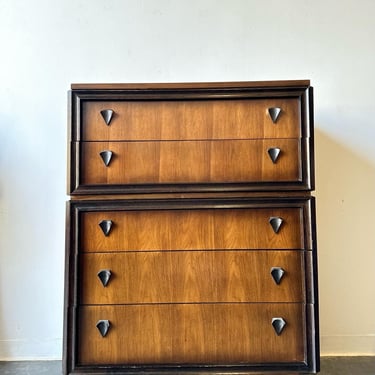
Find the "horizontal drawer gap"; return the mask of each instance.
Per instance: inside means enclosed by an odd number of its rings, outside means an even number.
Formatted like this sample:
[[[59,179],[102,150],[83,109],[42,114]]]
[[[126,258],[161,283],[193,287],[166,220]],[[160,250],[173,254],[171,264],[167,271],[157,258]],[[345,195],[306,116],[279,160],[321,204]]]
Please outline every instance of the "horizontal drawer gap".
[[[305,251],[313,251],[309,249],[291,249],[287,248],[285,249],[191,249],[187,250],[185,249],[163,250],[124,250],[102,251],[80,251],[80,253],[98,254],[119,253],[153,253],[186,252],[240,252],[244,252],[244,251],[248,252],[271,251],[298,251],[296,252]]]
[[[74,143],[102,143],[106,142],[111,143],[136,143],[155,142],[153,143],[162,142],[214,142],[221,141],[219,142],[226,141],[242,141],[261,140],[265,140],[269,141],[276,140],[274,141],[283,140],[294,140],[307,139],[311,137],[302,137],[280,138],[259,138],[208,138],[186,139],[153,139],[131,140],[124,139],[118,140],[101,139],[99,140],[91,140],[71,141]]]

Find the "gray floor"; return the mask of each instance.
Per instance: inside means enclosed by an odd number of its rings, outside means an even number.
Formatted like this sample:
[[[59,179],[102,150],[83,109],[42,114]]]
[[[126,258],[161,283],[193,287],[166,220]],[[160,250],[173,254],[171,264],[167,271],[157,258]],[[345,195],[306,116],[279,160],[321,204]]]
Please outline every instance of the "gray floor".
[[[323,357],[321,360],[321,375],[375,375],[375,357]],[[0,362],[0,375],[62,375],[61,366],[61,361],[26,361],[24,362]]]

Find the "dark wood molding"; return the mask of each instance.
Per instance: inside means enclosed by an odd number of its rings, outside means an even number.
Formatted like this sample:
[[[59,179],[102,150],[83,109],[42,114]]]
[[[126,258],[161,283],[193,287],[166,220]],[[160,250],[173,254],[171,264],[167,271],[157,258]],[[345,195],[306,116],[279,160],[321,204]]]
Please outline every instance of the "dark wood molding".
[[[215,88],[258,88],[281,87],[293,87],[310,86],[310,80],[276,80],[274,81],[257,81],[235,82],[237,81],[229,82],[195,82],[167,83],[77,83],[71,84],[71,89],[76,90],[116,90],[151,89],[155,90],[162,89],[186,89]]]

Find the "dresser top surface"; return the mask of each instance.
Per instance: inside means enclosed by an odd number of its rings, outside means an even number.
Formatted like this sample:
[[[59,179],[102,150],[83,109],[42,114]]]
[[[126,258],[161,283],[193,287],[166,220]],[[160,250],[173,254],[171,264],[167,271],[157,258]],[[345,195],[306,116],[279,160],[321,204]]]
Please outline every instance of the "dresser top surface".
[[[310,80],[277,80],[275,81],[253,81],[231,82],[195,82],[173,83],[71,83],[71,90],[117,90],[146,89],[194,89],[237,88],[279,88],[310,87]]]

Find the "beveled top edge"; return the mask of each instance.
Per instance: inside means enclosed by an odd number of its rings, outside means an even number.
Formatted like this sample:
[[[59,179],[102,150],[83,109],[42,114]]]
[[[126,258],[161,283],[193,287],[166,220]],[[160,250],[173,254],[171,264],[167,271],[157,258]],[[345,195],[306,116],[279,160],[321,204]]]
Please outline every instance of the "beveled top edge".
[[[224,82],[192,82],[170,83],[71,83],[71,90],[118,90],[147,89],[193,89],[238,88],[256,88],[283,87],[287,88],[294,87],[310,87],[310,80],[277,80],[275,81],[246,81]]]

